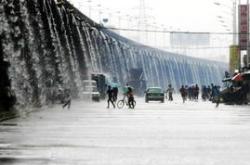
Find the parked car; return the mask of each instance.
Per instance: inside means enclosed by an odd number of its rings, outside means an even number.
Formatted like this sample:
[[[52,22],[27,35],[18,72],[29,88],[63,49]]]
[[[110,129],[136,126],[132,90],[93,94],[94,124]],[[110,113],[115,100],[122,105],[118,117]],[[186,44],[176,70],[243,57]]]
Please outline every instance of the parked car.
[[[101,96],[99,91],[97,89],[96,81],[92,80],[84,80],[83,83],[84,87],[83,96],[84,99],[90,99],[94,101],[100,101]]]
[[[145,102],[154,101],[159,101],[164,102],[164,93],[161,87],[149,87],[145,92]]]

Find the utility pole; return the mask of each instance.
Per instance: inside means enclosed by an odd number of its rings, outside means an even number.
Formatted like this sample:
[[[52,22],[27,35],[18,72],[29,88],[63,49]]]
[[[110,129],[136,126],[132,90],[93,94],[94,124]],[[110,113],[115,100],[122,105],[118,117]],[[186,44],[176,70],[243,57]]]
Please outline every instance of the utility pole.
[[[237,22],[236,16],[237,18],[237,5],[236,0],[234,0],[233,3],[233,8],[232,12],[233,16],[233,20],[231,21],[233,21],[232,26],[233,24],[233,45],[236,45],[237,43],[237,24],[236,20]]]
[[[233,42],[232,40],[233,45],[236,45],[237,43],[237,0],[232,0],[233,4],[233,6],[232,7],[227,5],[225,5],[219,2],[214,2],[215,5],[225,7],[229,9],[230,9],[230,13],[232,13],[232,29],[233,33],[232,37],[234,38],[232,38]],[[220,19],[224,18],[222,16],[218,16],[219,20]],[[225,23],[225,21],[224,20],[220,20],[221,23]],[[228,28],[227,25],[222,25],[227,28]]]

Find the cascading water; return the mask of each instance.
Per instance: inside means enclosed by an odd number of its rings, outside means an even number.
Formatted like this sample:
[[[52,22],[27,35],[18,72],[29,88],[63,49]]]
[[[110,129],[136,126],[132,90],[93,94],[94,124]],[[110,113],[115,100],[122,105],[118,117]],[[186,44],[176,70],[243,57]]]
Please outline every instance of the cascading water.
[[[138,44],[100,26],[92,21],[82,14],[68,2],[62,1],[58,4],[53,0],[0,0],[0,12],[1,60],[10,64],[8,75],[5,79],[11,79],[10,90],[13,91],[17,99],[17,104],[24,106],[31,105],[37,106],[46,104],[53,96],[53,92],[61,88],[66,88],[70,89],[74,97],[80,96],[83,88],[82,81],[87,78],[89,73],[94,72],[100,72],[105,73],[117,78],[120,84],[124,84],[128,81],[129,75],[129,71],[134,68],[142,68],[148,86],[161,86],[165,89],[170,82],[175,88],[179,88],[183,84],[197,83],[200,85],[207,85],[211,83],[220,84],[223,74],[227,67],[226,64],[212,61],[197,59],[159,50]],[[0,87],[5,89],[8,85]],[[7,66],[1,70],[8,68]]]

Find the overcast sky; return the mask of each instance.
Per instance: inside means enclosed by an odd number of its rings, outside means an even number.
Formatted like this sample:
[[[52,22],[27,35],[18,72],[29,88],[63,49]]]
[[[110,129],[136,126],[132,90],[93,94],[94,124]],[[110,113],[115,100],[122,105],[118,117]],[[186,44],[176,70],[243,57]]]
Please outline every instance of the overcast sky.
[[[159,25],[163,24],[167,27],[172,27],[175,29],[180,29],[188,31],[222,31],[226,29],[221,26],[221,24],[216,17],[220,15],[224,17],[225,22],[229,25],[231,24],[232,6],[232,0],[144,0],[146,7],[146,15],[155,17],[156,21]],[[118,17],[117,11],[120,11],[123,19],[129,14],[135,16],[139,16],[139,8],[140,0],[91,0],[91,4],[88,0],[69,0],[77,6],[81,5],[81,8],[86,15],[90,14],[88,10],[89,4],[91,5],[91,10],[92,18],[99,10],[98,4],[102,5],[100,8],[104,14],[102,14],[103,17],[110,13],[112,14],[112,18]],[[216,6],[213,2],[218,2],[224,5]]]
[[[144,0],[145,4],[145,12],[148,25],[156,26],[158,31],[164,28],[171,31],[182,31],[205,32],[228,32],[228,31],[232,32],[232,18],[233,0]],[[92,19],[98,22],[104,18],[109,18],[109,25],[122,28],[138,28],[138,17],[143,16],[140,14],[140,0],[69,0],[84,13],[88,16],[90,15]],[[228,35],[221,35],[217,36],[212,36],[211,43],[209,46],[215,47],[219,47],[218,49],[208,50],[204,50],[202,54],[207,54],[208,57],[211,53],[220,60],[228,60],[228,49],[226,48],[232,41],[232,36]],[[136,37],[133,38],[133,34],[125,34],[136,41]],[[165,34],[157,34],[157,38],[161,37]],[[214,2],[220,2],[220,6],[215,5]],[[198,50],[194,52],[199,56],[199,50]],[[218,15],[222,17],[220,21]],[[150,45],[154,46],[151,42]],[[244,3],[244,0],[240,1]]]

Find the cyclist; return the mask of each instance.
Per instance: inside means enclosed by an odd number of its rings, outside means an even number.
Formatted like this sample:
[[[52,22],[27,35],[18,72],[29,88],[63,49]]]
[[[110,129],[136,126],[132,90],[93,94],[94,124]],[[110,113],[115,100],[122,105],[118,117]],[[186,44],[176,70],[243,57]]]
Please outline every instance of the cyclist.
[[[128,89],[129,87],[127,83],[126,86],[125,85],[122,89],[123,95],[123,99],[121,100],[126,100],[127,98]]]
[[[127,95],[129,86],[128,85],[127,83],[126,86],[123,87],[123,90],[124,100]]]
[[[135,103],[133,92],[132,87],[128,86],[128,84],[125,84],[127,85],[123,87],[123,99],[122,99],[117,102],[117,106],[119,109],[123,108],[124,104],[125,105],[129,106],[129,108],[134,108],[136,105],[136,101]]]

